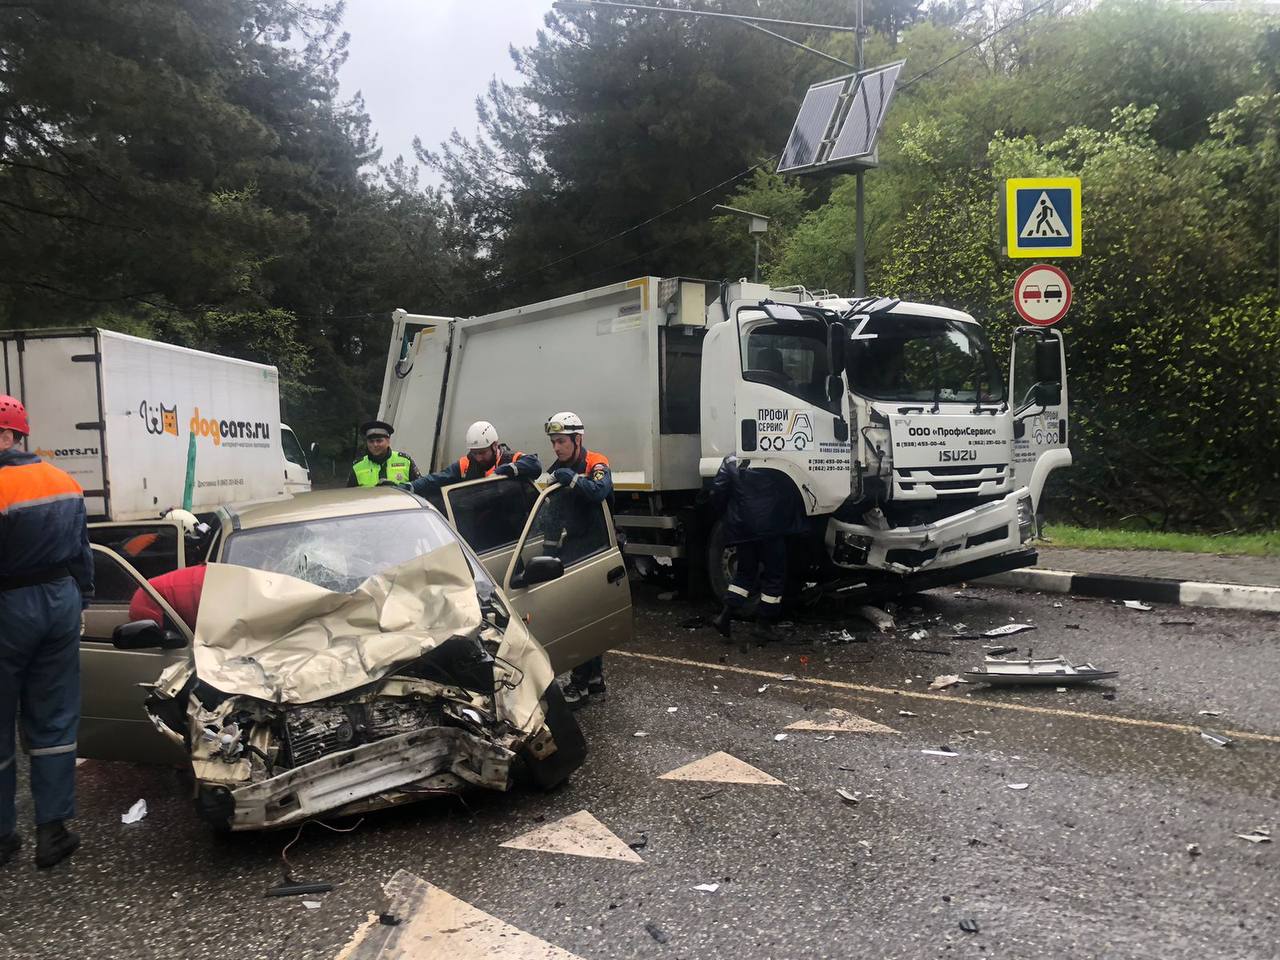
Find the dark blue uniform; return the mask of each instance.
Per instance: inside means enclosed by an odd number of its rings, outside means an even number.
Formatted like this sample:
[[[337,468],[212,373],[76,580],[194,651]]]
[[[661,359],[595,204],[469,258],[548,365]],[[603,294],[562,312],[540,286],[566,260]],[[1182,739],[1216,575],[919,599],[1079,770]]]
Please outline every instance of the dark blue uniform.
[[[607,501],[612,507],[613,483],[608,459],[602,454],[583,448],[578,459],[571,463],[554,462],[548,471],[552,480],[569,489],[589,502],[597,504]],[[594,694],[602,694],[605,690],[603,675],[603,656],[597,656],[574,668],[571,673],[575,685]]]
[[[441,471],[423,476],[411,482],[408,486],[417,495],[424,496],[429,492],[452,484],[496,475],[535,480],[542,472],[542,467],[537,455],[511,451],[505,444],[500,444],[497,462],[486,470],[468,456],[464,456]]]
[[[85,599],[93,593],[93,561],[88,538],[83,491],[69,475],[35,456],[15,448],[0,453],[0,839],[13,834],[16,826],[15,798],[16,786],[15,719],[20,711],[24,746],[30,756],[31,782],[37,825],[61,821],[74,815],[74,771],[80,703],[79,664],[80,619]]]

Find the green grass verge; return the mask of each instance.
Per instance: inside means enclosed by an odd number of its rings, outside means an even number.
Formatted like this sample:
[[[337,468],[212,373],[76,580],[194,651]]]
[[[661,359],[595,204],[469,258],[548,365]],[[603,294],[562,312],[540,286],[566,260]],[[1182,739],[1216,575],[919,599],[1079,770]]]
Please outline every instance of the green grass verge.
[[[1280,531],[1271,533],[1215,536],[1204,534],[1171,533],[1114,529],[1094,529],[1048,523],[1043,531],[1051,547],[1172,551],[1201,553],[1280,557]]]

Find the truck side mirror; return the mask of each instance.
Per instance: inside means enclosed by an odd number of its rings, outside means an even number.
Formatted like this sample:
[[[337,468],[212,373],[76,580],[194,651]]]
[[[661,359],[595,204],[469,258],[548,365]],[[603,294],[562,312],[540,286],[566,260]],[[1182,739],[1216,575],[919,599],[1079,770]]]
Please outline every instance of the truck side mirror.
[[[1034,385],[1034,394],[1035,402],[1042,407],[1056,406],[1061,403],[1062,386],[1060,382],[1054,381],[1041,381]]]
[[[844,383],[841,377],[834,375],[829,375],[826,381],[826,391],[828,399],[831,403],[837,403],[841,400],[844,390]]]
[[[1035,378],[1037,382],[1044,384],[1061,382],[1061,358],[1060,341],[1053,337],[1046,337],[1035,342]]]
[[[846,345],[848,341],[848,332],[844,324],[839,322],[832,322],[828,327],[827,343],[828,349],[829,365],[828,370],[834,375],[838,375],[843,372],[846,361]]]

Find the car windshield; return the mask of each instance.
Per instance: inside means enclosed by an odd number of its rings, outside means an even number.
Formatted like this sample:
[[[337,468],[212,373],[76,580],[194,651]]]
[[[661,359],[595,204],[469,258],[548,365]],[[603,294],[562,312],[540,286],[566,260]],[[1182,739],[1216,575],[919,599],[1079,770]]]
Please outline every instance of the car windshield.
[[[229,537],[222,561],[291,576],[336,592],[351,592],[369,577],[451,543],[460,542],[446,522],[432,510],[418,509],[403,511],[381,512],[278,525],[239,531]],[[464,547],[481,599],[487,599],[494,589],[491,579]]]
[[[857,394],[881,400],[921,402],[954,401],[997,403],[1005,399],[1004,382],[983,331],[979,324],[938,318],[887,313],[879,314],[856,327],[846,356],[850,388]]]

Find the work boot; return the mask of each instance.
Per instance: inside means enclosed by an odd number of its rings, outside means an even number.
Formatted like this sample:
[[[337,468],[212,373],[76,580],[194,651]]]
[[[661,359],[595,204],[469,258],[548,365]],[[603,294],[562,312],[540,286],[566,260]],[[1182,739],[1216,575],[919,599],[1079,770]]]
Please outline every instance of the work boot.
[[[61,820],[37,825],[37,837],[36,864],[39,869],[47,869],[56,865],[76,851],[80,844],[80,838],[78,834],[68,831]]]
[[[760,643],[769,643],[781,639],[781,635],[778,629],[778,621],[771,619],[758,619],[754,626],[753,635]]]
[[[601,673],[596,673],[587,678],[586,691],[590,696],[603,698],[606,692],[606,685]]]
[[[565,675],[557,679],[565,704],[572,710],[577,710],[583,705],[589,692],[579,687],[572,675]]]
[[[727,640],[731,640],[731,634],[732,612],[726,604],[722,609],[718,616],[712,622],[716,630]]]
[[[22,844],[21,838],[16,831],[5,837],[0,839],[0,866],[6,864],[20,848]]]

